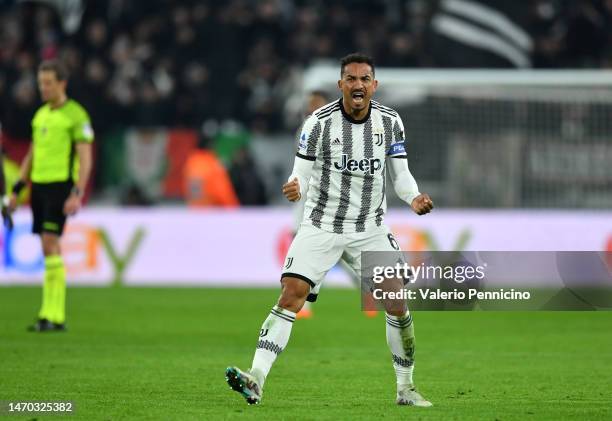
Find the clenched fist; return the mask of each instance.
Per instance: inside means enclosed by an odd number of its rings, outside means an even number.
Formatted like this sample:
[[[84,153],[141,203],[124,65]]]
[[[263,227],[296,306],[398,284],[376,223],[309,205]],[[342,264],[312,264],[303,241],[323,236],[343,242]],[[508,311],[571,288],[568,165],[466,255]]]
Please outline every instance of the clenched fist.
[[[419,215],[423,215],[429,213],[433,208],[433,202],[428,194],[423,193],[418,196],[414,198],[411,204],[413,211]]]
[[[299,201],[301,197],[299,182],[297,178],[294,179],[284,184],[282,188],[283,193],[288,200],[292,202]]]

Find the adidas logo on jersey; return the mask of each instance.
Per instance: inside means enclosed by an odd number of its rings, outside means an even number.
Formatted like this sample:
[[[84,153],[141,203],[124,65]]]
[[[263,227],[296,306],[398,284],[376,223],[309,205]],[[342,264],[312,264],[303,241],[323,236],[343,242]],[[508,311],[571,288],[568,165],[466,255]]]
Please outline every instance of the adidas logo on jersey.
[[[382,167],[380,159],[374,158],[365,158],[361,160],[349,159],[347,154],[342,154],[342,159],[341,163],[334,163],[335,168],[341,171],[346,170],[353,172],[358,171],[368,172],[371,174],[373,174]]]
[[[342,143],[339,138],[335,138],[332,143],[332,146],[337,146],[342,145]]]

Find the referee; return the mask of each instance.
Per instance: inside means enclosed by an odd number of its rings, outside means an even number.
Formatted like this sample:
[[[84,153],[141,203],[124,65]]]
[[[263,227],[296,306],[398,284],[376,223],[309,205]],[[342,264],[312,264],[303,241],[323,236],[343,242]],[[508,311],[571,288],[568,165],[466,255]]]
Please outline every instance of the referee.
[[[32,231],[40,236],[44,257],[44,277],[41,309],[38,316],[38,321],[28,329],[36,332],[49,331],[62,331],[66,329],[65,322],[66,273],[60,250],[60,240],[67,216],[76,214],[82,205],[81,200],[92,168],[92,144],[94,136],[88,113],[79,103],[67,97],[67,70],[61,62],[54,60],[41,62],[38,71],[38,85],[44,105],[37,110],[32,121],[32,144],[21,165],[20,178],[13,187],[9,205],[9,210],[14,211],[17,206],[17,196],[30,179],[32,183],[31,204],[33,216],[33,226]]]

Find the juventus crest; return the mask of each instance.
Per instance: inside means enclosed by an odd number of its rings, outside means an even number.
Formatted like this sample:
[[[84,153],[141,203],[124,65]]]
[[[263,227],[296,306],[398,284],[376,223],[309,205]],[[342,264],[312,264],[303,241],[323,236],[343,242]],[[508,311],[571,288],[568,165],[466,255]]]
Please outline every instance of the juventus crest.
[[[292,265],[294,257],[293,259],[293,257],[289,257],[288,256],[287,261],[284,267],[285,269],[289,269]]]

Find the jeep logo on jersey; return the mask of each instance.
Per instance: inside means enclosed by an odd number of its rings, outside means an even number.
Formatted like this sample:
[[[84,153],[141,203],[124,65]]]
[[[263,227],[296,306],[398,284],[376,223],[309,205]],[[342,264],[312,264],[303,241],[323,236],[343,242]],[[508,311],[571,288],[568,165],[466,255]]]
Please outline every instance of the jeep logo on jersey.
[[[341,171],[346,170],[353,172],[358,171],[368,172],[373,175],[377,170],[381,169],[381,163],[380,159],[372,158],[365,158],[361,160],[349,159],[347,154],[342,154],[342,158],[341,163],[334,163],[335,168]]]

